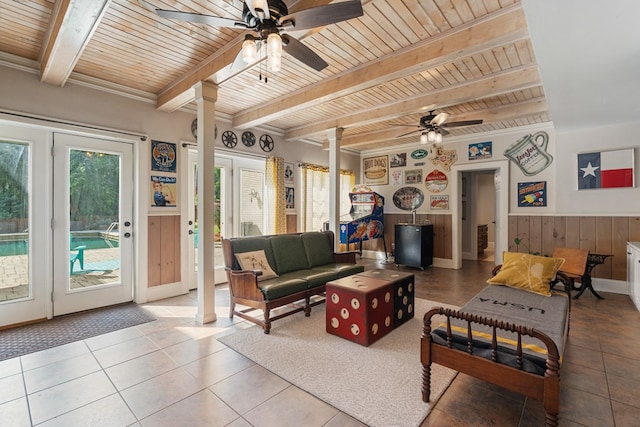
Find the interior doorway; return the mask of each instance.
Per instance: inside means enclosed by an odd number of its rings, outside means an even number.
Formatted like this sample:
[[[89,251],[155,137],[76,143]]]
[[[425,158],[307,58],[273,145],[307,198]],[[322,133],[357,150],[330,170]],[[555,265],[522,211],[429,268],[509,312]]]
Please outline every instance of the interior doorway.
[[[507,160],[502,161],[486,162],[479,164],[468,164],[453,166],[451,170],[455,173],[456,181],[453,187],[452,204],[457,207],[458,215],[454,217],[452,226],[453,244],[453,268],[462,268],[462,259],[478,259],[478,223],[487,222],[487,244],[490,238],[488,230],[492,230],[494,245],[494,254],[500,254],[508,248],[508,186],[509,164]],[[492,214],[490,207],[486,207],[484,201],[480,201],[481,196],[487,198],[486,193],[493,191],[494,199],[493,205],[494,209]],[[482,217],[478,218],[478,210],[482,209]],[[478,188],[478,182],[481,182],[482,190]],[[502,260],[499,255],[496,260]],[[493,180],[493,187],[489,184]],[[496,262],[495,255],[492,262]],[[477,205],[484,206],[479,209]]]
[[[461,176],[462,228],[462,259],[477,260],[494,262],[495,242],[495,220],[496,206],[495,183],[495,170],[485,170],[481,171],[463,171]]]

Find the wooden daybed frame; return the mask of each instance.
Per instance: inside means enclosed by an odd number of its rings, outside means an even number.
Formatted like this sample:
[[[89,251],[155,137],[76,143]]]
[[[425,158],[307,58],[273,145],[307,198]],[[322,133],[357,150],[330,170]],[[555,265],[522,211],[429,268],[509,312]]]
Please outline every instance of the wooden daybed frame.
[[[551,338],[538,330],[460,311],[438,306],[425,314],[423,333],[421,340],[421,361],[423,366],[422,397],[424,402],[429,402],[431,389],[430,379],[431,375],[431,364],[436,363],[523,395],[542,401],[545,411],[545,426],[558,426],[560,390],[560,356],[558,348]],[[534,337],[545,344],[547,351],[546,370],[543,376],[522,370],[522,336]],[[496,339],[497,329],[517,333],[517,352],[518,367],[508,366],[497,361],[498,344]],[[471,329],[471,322],[490,327],[492,332],[491,347],[491,360],[474,355],[474,340]],[[467,352],[452,347],[451,319],[459,319],[467,322]],[[436,344],[432,338],[431,317],[441,315],[446,317],[446,329],[447,345]],[[570,282],[562,273],[558,273],[555,283],[562,282],[565,292],[569,293],[568,297],[570,314]],[[495,273],[500,266],[494,268]]]

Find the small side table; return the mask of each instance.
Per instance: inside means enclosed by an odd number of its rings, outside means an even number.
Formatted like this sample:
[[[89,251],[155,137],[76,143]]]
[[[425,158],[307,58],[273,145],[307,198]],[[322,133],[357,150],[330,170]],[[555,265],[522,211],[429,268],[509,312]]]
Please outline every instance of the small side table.
[[[594,268],[598,265],[603,264],[607,257],[614,256],[610,254],[605,254],[591,253],[591,251],[588,255],[586,268],[585,273],[582,278],[582,282],[581,287],[577,289],[578,293],[572,298],[578,299],[583,293],[588,288],[594,296],[599,299],[605,299],[596,292],[592,285],[592,280],[591,273]]]

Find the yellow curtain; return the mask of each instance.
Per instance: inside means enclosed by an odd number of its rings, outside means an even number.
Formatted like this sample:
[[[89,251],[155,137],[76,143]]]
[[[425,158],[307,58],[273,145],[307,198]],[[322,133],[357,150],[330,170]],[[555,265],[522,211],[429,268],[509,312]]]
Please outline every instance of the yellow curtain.
[[[285,209],[286,203],[286,199],[284,179],[284,159],[280,157],[270,156],[266,162],[266,181],[267,191],[271,205],[271,211],[269,216],[270,220],[270,229],[273,234],[279,234],[286,233],[286,213]]]

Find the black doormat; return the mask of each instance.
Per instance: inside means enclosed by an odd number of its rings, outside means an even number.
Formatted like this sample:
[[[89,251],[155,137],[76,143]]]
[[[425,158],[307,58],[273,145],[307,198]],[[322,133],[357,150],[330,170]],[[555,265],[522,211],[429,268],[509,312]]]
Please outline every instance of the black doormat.
[[[155,320],[153,316],[135,303],[126,303],[58,317],[47,321],[0,331],[0,361],[80,340],[148,322]]]

